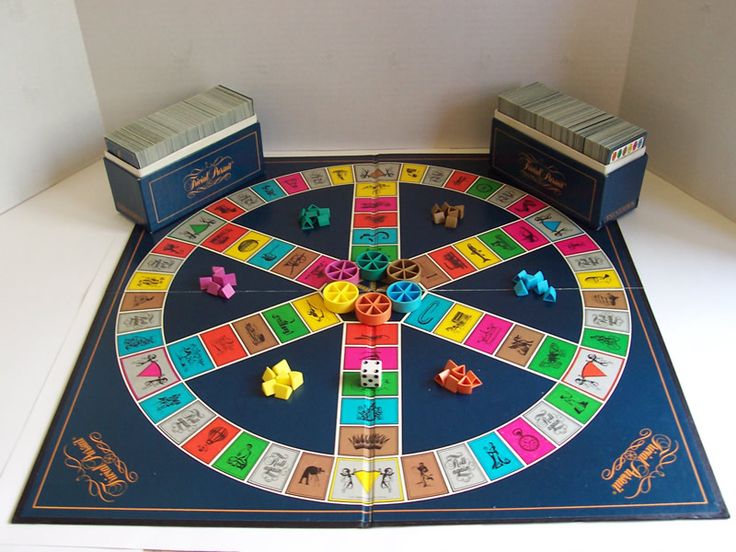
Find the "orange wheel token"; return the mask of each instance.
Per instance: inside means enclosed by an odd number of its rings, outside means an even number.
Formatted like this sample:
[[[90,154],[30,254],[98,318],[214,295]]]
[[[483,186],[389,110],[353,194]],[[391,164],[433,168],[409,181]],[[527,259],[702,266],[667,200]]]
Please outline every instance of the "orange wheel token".
[[[366,325],[373,326],[384,324],[390,319],[392,310],[391,301],[386,295],[375,292],[371,292],[360,296],[355,303],[355,312],[356,316],[360,322]]]

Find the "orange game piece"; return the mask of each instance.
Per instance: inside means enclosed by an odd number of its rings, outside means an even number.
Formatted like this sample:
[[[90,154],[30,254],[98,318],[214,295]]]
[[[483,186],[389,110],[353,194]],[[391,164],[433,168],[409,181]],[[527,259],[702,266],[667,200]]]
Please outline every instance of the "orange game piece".
[[[471,394],[474,389],[482,384],[481,380],[474,374],[472,370],[466,370],[465,365],[458,365],[451,359],[447,361],[444,369],[434,377],[435,381],[438,385],[453,393]]]
[[[386,323],[391,317],[392,308],[390,299],[385,294],[374,292],[370,292],[358,297],[354,307],[356,316],[361,323],[370,326],[376,326]]]

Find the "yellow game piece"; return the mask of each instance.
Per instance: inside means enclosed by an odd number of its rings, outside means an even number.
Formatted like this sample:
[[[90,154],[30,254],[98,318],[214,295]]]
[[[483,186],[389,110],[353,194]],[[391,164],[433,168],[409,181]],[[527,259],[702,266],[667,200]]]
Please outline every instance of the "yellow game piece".
[[[290,380],[290,385],[293,390],[295,390],[302,385],[304,381],[302,372],[297,371],[293,371],[289,374]]]
[[[335,313],[342,314],[348,313],[352,311],[359,294],[359,290],[355,284],[344,280],[339,280],[328,283],[323,289],[322,294],[325,307],[329,310]]]
[[[291,384],[291,380],[290,376],[292,372],[288,372],[290,373],[278,375],[276,378],[276,382],[279,384],[285,385],[289,385]]]
[[[288,385],[278,383],[274,383],[274,392],[276,397],[283,400],[288,400],[293,392],[292,388]]]
[[[270,368],[278,376],[282,375],[287,374],[291,371],[290,367],[288,363],[285,359],[283,359]]]
[[[275,387],[277,383],[275,379],[271,379],[262,383],[262,390],[265,396],[269,397],[275,395]]]
[[[276,373],[270,368],[267,367],[264,371],[262,377],[262,381],[268,381],[272,380],[276,378]]]

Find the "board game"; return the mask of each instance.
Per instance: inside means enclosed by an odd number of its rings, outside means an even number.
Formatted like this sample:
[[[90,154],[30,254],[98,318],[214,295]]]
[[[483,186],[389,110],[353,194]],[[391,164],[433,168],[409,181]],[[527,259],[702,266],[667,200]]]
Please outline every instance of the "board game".
[[[235,192],[154,235],[135,229],[107,290],[16,511],[14,523],[68,523],[190,525],[347,526],[447,523],[728,517],[618,225],[590,233],[542,201],[488,176],[488,156],[384,156],[328,159],[269,159],[263,181]],[[418,307],[374,326],[361,323],[353,313],[337,314],[326,307],[322,290],[336,261],[354,260],[366,252],[379,252],[400,264],[394,280],[415,280],[421,288]],[[262,373],[283,359],[303,374],[304,383],[285,401],[263,395]],[[451,393],[434,381],[449,359],[470,369],[483,382],[469,394]],[[556,302],[534,293],[519,297],[513,289],[522,270],[541,273],[556,291]],[[236,276],[235,292],[230,299],[201,291],[200,281],[214,266]],[[432,223],[432,207],[446,203],[464,207],[455,229]],[[360,386],[361,362],[379,359],[384,371],[379,388]],[[307,206],[330,211],[330,222],[305,231],[298,219]],[[362,293],[385,291],[385,282],[361,281]]]

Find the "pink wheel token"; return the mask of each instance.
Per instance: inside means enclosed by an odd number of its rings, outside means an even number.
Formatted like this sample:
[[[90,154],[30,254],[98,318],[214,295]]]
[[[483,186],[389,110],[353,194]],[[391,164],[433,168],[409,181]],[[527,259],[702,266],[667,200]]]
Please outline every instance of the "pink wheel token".
[[[357,265],[351,261],[347,260],[338,260],[332,262],[325,267],[325,274],[328,279],[334,281],[347,281],[356,284],[360,281],[359,269]]]

